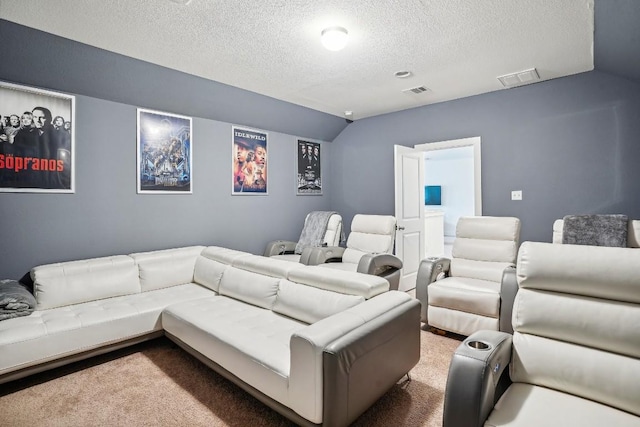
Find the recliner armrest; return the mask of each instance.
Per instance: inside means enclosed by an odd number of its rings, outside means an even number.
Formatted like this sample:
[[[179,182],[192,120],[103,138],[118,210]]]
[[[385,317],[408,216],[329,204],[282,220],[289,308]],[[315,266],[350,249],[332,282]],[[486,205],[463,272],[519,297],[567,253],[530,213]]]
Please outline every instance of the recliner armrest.
[[[336,246],[322,246],[324,247],[305,248],[302,252],[300,262],[306,265],[317,265],[329,262],[341,262],[345,248]]]
[[[264,256],[268,257],[276,255],[290,254],[294,253],[297,242],[281,240],[276,240],[268,243],[264,252]]]
[[[392,269],[397,270],[401,269],[403,265],[401,260],[395,256],[390,254],[364,254],[358,263],[357,272],[373,275],[380,275],[388,270]]]
[[[451,260],[443,257],[430,257],[422,260],[419,266],[416,279],[416,298],[422,303],[421,312],[421,321],[426,323],[428,319],[428,285],[435,282],[439,274],[449,275],[450,266]]]
[[[478,427],[482,426],[499,398],[506,388],[505,383],[510,382],[506,368],[511,361],[512,335],[503,332],[483,330],[471,335],[460,344],[453,355],[449,370],[445,392],[443,416],[443,427]]]
[[[403,264],[401,260],[393,255],[389,254],[366,254],[361,257],[357,267],[357,272],[366,274],[375,275],[385,278],[389,283],[389,290],[398,290],[400,279],[400,271],[402,268]]]
[[[501,299],[500,309],[499,330],[513,335],[512,316],[514,301],[518,290],[517,275],[515,266],[511,267],[507,267],[503,272],[501,283],[500,299]]]

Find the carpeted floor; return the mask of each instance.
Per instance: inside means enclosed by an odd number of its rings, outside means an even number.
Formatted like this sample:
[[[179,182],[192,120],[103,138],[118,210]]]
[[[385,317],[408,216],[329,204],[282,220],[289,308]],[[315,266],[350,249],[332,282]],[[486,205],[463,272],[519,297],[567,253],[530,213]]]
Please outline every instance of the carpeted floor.
[[[288,426],[293,424],[202,364],[165,338],[152,341],[5,384],[0,385],[0,427],[71,426]],[[411,372],[411,381],[397,384],[355,422],[354,426],[441,426],[443,395],[451,355],[460,342],[460,337],[439,335],[421,330],[421,360]]]

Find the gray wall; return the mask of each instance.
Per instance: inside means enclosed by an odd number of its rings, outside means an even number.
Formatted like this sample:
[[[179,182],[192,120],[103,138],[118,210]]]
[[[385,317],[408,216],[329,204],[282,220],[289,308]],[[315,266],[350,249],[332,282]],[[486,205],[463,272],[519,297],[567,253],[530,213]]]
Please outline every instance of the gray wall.
[[[482,191],[484,215],[517,216],[522,220],[521,240],[551,241],[553,220],[568,214],[621,213],[640,219],[640,83],[595,71],[573,76],[357,121],[347,127],[333,142],[331,160],[334,174],[330,185],[331,207],[343,214],[347,227],[355,213],[394,214],[393,162],[393,144],[412,146],[416,144],[476,136],[482,139]],[[523,201],[510,201],[510,190],[523,190]]]
[[[4,55],[0,65],[0,80],[42,87],[76,94],[76,190],[75,194],[0,193],[0,278],[20,278],[33,266],[45,263],[198,244],[226,246],[261,254],[267,241],[279,238],[295,240],[299,235],[305,215],[310,211],[329,209],[329,196],[295,196],[296,180],[297,137],[326,141],[347,124],[343,119],[212,82],[99,50],[0,20],[0,39],[8,45],[30,46],[18,55]],[[139,106],[193,116],[193,195],[137,195],[136,190],[136,110]],[[268,196],[231,196],[232,123],[268,130]],[[324,184],[329,185],[331,178],[330,162],[323,162]],[[331,156],[331,144],[322,143],[323,156]],[[126,102],[113,102],[121,98]]]

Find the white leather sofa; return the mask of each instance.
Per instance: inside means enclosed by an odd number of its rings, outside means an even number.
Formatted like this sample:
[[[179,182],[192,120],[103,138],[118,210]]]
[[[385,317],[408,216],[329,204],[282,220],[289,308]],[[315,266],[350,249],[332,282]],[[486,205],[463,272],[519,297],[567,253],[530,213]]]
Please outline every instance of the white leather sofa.
[[[268,405],[300,425],[347,425],[353,421],[415,365],[419,359],[419,303],[402,292],[388,291],[388,281],[377,276],[335,271],[267,258],[225,248],[198,246],[45,265],[31,269],[37,308],[33,315],[0,321],[0,383],[159,336],[164,335]]]

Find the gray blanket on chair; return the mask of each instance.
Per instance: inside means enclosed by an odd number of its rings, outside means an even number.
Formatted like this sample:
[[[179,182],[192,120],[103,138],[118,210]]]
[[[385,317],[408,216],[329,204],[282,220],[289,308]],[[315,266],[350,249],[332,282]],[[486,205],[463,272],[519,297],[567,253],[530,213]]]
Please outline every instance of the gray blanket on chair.
[[[24,285],[17,281],[5,279],[6,280],[0,280],[0,321],[16,317],[27,316],[31,314],[34,310],[36,305],[36,301],[34,296]]]
[[[309,247],[319,247],[323,245],[324,239],[328,225],[329,220],[332,215],[336,213],[332,211],[314,211],[309,213],[294,251],[297,254],[301,254],[304,248]]]
[[[611,215],[571,215],[563,217],[563,230],[562,243],[567,244],[619,247],[627,247],[628,219],[627,215],[621,215],[613,214]]]

